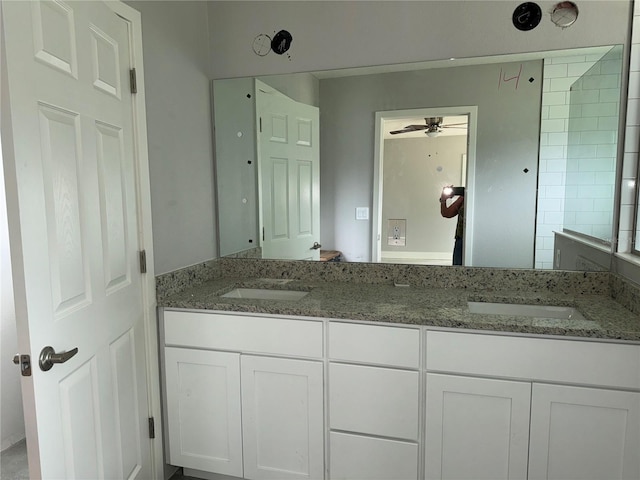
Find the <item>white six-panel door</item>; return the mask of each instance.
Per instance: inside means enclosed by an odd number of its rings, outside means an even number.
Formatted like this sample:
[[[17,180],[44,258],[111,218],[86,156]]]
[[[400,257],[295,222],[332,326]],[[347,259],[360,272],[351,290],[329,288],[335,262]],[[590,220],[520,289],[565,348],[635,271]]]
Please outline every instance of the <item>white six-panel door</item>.
[[[6,50],[3,64],[9,84],[3,86],[2,137],[19,337],[20,353],[31,355],[32,375],[22,379],[31,478],[147,478],[151,477],[150,442],[147,431],[148,404],[145,341],[145,281],[139,269],[142,194],[137,183],[137,154],[134,104],[129,86],[129,70],[132,65],[132,23],[114,12],[130,11],[129,7],[101,2],[30,1],[26,2],[2,2],[3,30]],[[77,347],[77,355],[45,372],[38,367],[38,356],[46,345],[65,353]]]
[[[258,119],[258,148],[260,215],[263,237],[261,244],[263,258],[318,260],[320,251],[313,245],[320,242],[319,131],[319,108],[297,102],[256,79],[256,108]]]

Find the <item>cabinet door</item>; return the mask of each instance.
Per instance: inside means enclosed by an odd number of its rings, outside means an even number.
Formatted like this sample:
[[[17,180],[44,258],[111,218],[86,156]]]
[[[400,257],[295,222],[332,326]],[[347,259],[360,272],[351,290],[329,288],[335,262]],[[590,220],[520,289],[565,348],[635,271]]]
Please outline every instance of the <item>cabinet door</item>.
[[[417,480],[418,474],[418,444],[396,440],[348,434],[337,432],[330,432],[330,480]]]
[[[240,397],[240,355],[236,353],[228,353],[177,348],[165,348],[167,408],[169,451],[168,460],[170,464],[210,472],[242,477],[243,476]]]
[[[595,480],[640,479],[640,393],[553,385],[534,384],[532,396],[531,433],[529,479]]]
[[[426,374],[426,446],[425,475],[427,479],[441,479],[472,480],[525,479],[527,475],[527,456],[529,432],[530,397],[531,383],[433,374]]]
[[[323,479],[324,473],[323,367],[321,362],[243,355],[241,360],[244,463],[245,477],[253,479]]]

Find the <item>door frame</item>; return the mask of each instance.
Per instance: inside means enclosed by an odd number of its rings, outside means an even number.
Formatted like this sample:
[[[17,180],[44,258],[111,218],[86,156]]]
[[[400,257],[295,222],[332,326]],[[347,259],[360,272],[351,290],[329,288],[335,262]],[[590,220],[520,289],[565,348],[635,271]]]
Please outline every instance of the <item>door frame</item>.
[[[473,204],[475,180],[476,156],[477,122],[478,106],[457,106],[455,107],[440,107],[385,111],[375,111],[374,164],[373,181],[371,261],[377,263],[381,261],[382,232],[383,178],[384,154],[384,122],[390,120],[409,117],[420,117],[424,118],[469,115],[466,178],[464,245],[468,246],[472,244],[473,232],[474,205]],[[463,266],[473,266],[472,248],[464,248]],[[467,198],[472,198],[468,203]]]
[[[155,280],[153,254],[151,210],[150,178],[148,157],[142,34],[142,22],[140,12],[118,0],[103,2],[108,7],[128,24],[130,47],[128,54],[137,76],[137,93],[132,96],[135,167],[136,205],[138,219],[137,231],[138,237],[138,249],[146,252],[147,267],[141,284],[144,320],[145,344],[145,366],[147,377],[148,416],[157,419],[155,423],[155,438],[141,437],[150,442],[150,467],[153,478],[163,478],[164,466],[161,417],[159,356],[157,338]],[[16,176],[13,145],[12,130],[8,109],[3,108],[2,116],[3,150],[0,156],[5,174],[7,205],[13,204],[18,200],[15,185]],[[21,278],[21,273],[14,270],[14,292],[19,351],[29,351],[28,326],[19,319],[27,316],[19,314],[26,311],[26,296]],[[26,403],[23,394],[23,403],[25,414],[25,429],[27,437],[37,438],[37,430],[35,421],[30,421],[29,411],[33,411],[34,406]],[[8,212],[8,221],[10,237],[21,236],[18,220]],[[2,83],[7,80],[4,47],[4,38],[0,39],[2,51]],[[9,105],[10,93],[6,87],[2,89],[2,106]],[[22,390],[33,388],[30,383],[23,380],[21,384]],[[20,252],[13,251],[12,256],[20,256]],[[0,4],[0,24],[2,21],[2,8]],[[32,357],[32,362],[38,361]]]

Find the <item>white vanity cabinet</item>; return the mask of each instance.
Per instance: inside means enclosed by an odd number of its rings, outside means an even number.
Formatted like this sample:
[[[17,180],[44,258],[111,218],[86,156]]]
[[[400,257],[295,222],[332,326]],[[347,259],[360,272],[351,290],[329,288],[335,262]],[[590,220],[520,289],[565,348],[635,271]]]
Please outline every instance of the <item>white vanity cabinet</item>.
[[[166,411],[168,442],[168,463],[185,468],[185,473],[200,477],[216,474],[255,479],[324,479],[324,404],[323,323],[318,321],[204,312],[163,311]]]
[[[603,389],[540,384],[533,384],[529,466],[529,480],[552,479],[578,479],[582,480],[617,479],[631,480],[640,478],[640,393]]]
[[[291,479],[324,479],[323,363],[313,361],[243,355],[241,359],[242,391],[242,411],[244,458],[244,477],[252,479],[286,480]]]
[[[243,471],[240,370],[240,354],[236,353],[197,350],[184,348],[166,347],[164,351],[165,369],[167,426],[169,449],[168,462],[174,465],[233,476],[242,477]]]
[[[465,333],[426,331],[426,400],[425,479],[526,479],[533,480],[640,479],[640,346],[597,342],[502,336]]]
[[[418,479],[420,428],[420,329],[335,322],[329,322],[328,329],[329,381],[329,475],[332,480],[368,480],[409,479],[414,480]]]
[[[367,323],[344,320],[299,318],[219,312],[163,310],[162,314],[168,463],[185,467],[185,475],[206,479],[247,478],[253,479],[402,480],[479,479],[504,480],[639,480],[640,469],[640,345],[550,337],[543,338],[457,330],[433,330],[422,326]]]
[[[527,479],[531,383],[427,373],[426,378],[426,448],[425,479],[469,479]]]

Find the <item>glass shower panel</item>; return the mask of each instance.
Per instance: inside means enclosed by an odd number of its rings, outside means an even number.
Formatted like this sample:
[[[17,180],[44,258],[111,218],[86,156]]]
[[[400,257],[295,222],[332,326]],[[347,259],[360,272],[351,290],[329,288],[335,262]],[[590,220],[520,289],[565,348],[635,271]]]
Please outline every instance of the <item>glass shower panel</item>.
[[[569,91],[570,98],[566,163],[564,218],[563,230],[589,236],[607,243],[611,242],[614,206],[621,76],[623,56],[622,46],[615,46],[589,69],[586,73],[573,83]]]

